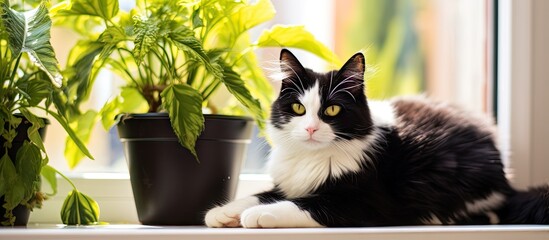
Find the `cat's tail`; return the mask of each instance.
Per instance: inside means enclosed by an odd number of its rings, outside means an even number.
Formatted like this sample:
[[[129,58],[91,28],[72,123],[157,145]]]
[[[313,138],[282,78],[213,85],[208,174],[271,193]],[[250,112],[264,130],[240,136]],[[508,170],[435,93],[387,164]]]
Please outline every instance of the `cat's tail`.
[[[549,185],[544,186],[530,188],[526,191],[517,191],[513,194],[508,196],[507,200],[503,207],[498,212],[498,216],[501,224],[549,224]]]

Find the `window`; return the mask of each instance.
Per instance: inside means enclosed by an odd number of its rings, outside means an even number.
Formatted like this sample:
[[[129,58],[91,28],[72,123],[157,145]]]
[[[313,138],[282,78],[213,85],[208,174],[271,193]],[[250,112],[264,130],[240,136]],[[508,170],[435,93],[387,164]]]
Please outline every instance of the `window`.
[[[450,101],[476,111],[491,113],[496,109],[504,149],[513,150],[511,166],[515,169],[515,183],[522,187],[549,181],[548,164],[544,150],[548,148],[546,137],[549,133],[549,112],[543,104],[549,102],[549,95],[545,93],[549,87],[545,78],[549,73],[546,66],[548,28],[545,27],[549,2],[544,0],[523,1],[501,0],[475,0],[453,1],[421,0],[318,0],[296,1],[272,0],[278,12],[272,24],[303,24],[342,58],[346,58],[362,48],[368,57],[369,71],[367,77],[369,92],[379,98],[422,92],[435,99]],[[86,184],[76,183],[82,191],[88,193],[101,203],[103,220],[117,222],[137,221],[128,182],[115,181],[111,174],[106,180],[94,180]],[[119,142],[115,131],[106,132],[98,125],[94,131],[95,138],[89,145],[96,161],[83,161],[75,172],[125,173],[127,168],[121,151],[112,151]],[[51,162],[61,170],[68,170],[63,159],[64,133],[60,126],[53,125],[48,130],[46,143]],[[248,158],[245,173],[263,173],[265,157],[268,150],[264,140],[259,139],[251,150],[257,155]],[[53,43],[63,66],[69,51],[64,46],[73,46],[77,37],[61,29],[55,29]],[[97,109],[117,86],[111,82],[113,75],[106,72],[97,80],[104,82],[95,85],[99,90],[91,102]],[[48,200],[48,207],[33,213],[32,218],[35,222],[58,222],[58,211],[55,205],[61,205],[63,199]],[[296,54],[309,67],[319,70],[327,70],[333,66],[299,50]],[[278,59],[279,49],[266,49],[258,53],[267,66]],[[242,188],[241,196],[253,193],[252,188]],[[257,178],[241,177],[241,181],[255,183]],[[492,80],[496,74],[498,79],[496,86]],[[258,26],[258,33],[265,27]],[[497,48],[493,43],[497,37]],[[493,69],[497,62],[497,72]]]
[[[294,1],[272,0],[278,15],[267,25],[280,24],[302,24],[320,40],[335,51],[340,58],[344,59],[361,50],[365,52],[369,66],[366,76],[367,82],[367,94],[370,98],[383,99],[398,95],[426,93],[431,98],[454,102],[476,111],[488,111],[487,92],[488,72],[485,62],[488,54],[487,45],[488,34],[487,27],[487,1],[392,0],[388,1],[378,0],[314,1],[316,0]],[[128,172],[116,130],[106,131],[98,124],[94,130],[89,147],[96,160],[92,161],[84,160],[73,172]],[[269,146],[264,139],[257,138],[249,148],[249,152],[243,173],[263,173]],[[60,138],[61,127],[53,125],[49,128],[46,142],[53,165],[62,170],[69,170],[63,159],[64,142]],[[108,72],[104,72],[97,80],[90,105],[97,109],[117,90],[117,85],[112,83],[115,76]],[[68,43],[65,39],[78,39],[72,33],[62,29],[55,29],[53,43],[63,66],[69,49],[63,47],[74,45],[75,41]],[[305,52],[295,51],[297,55],[307,67],[321,71],[341,67],[332,65]],[[278,59],[279,49],[259,50],[260,61],[266,63],[276,63]],[[271,26],[260,26],[256,28],[257,35],[265,28]]]

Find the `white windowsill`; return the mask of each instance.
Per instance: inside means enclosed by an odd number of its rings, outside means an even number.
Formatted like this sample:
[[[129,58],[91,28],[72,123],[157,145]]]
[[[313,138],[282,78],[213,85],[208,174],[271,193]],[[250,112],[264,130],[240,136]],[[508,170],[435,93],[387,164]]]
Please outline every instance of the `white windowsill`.
[[[236,239],[249,240],[264,239],[282,239],[287,240],[300,239],[313,239],[317,240],[330,239],[359,239],[363,240],[372,239],[442,239],[446,240],[463,239],[481,239],[485,240],[494,239],[514,239],[545,240],[549,239],[549,226],[531,225],[489,226],[436,226],[392,227],[350,228],[285,229],[214,229],[202,227],[165,227],[134,225],[111,225],[92,227],[67,227],[55,225],[31,225],[25,229],[18,228],[0,230],[0,239],[10,239],[14,240],[21,239],[55,239],[59,240],[70,239],[88,240],[86,239],[98,239],[108,240],[113,239],[132,239],[136,240],[145,239],[165,240],[174,239],[221,239],[225,240]]]
[[[549,226],[535,225],[453,226],[429,226],[395,227],[294,229],[212,229],[201,226],[189,226],[165,227],[138,225],[129,179],[123,175],[98,176],[88,175],[82,175],[73,179],[81,191],[91,195],[99,202],[102,211],[100,221],[110,222],[110,225],[77,227],[60,225],[59,210],[65,195],[70,189],[62,179],[60,182],[59,193],[56,197],[45,202],[44,209],[34,211],[31,215],[31,220],[27,228],[6,228],[0,229],[0,239],[33,239],[47,240],[52,239],[60,240],[69,239],[89,240],[96,239],[114,240],[123,239],[152,239],[156,240],[185,239],[221,239],[225,240],[236,239],[250,240],[263,239],[282,239],[287,240],[300,239],[336,239],[340,240],[353,239],[442,239],[446,240],[463,239],[510,239],[549,240]],[[237,198],[270,188],[272,184],[270,178],[266,175],[243,174],[240,178],[240,183],[237,192]]]
[[[31,215],[31,220],[27,228],[0,228],[0,239],[45,239],[77,239],[81,240],[94,239],[153,239],[157,240],[172,239],[222,239],[226,240],[235,239],[282,239],[286,240],[301,239],[365,239],[442,239],[446,240],[461,239],[514,239],[549,240],[549,226],[537,225],[520,225],[470,226],[428,226],[394,227],[348,228],[287,229],[213,229],[197,226],[186,227],[182,226],[174,227],[145,226],[138,224],[129,179],[123,175],[96,176],[90,175],[83,175],[73,178],[80,190],[92,196],[99,202],[102,211],[100,221],[110,222],[110,225],[77,227],[57,225],[60,221],[59,213],[61,205],[66,193],[71,189],[61,179],[59,189],[59,194],[53,199],[46,201],[43,209],[34,211]],[[240,182],[237,197],[247,196],[255,192],[270,188],[271,184],[269,176],[263,175],[243,174],[240,178]]]

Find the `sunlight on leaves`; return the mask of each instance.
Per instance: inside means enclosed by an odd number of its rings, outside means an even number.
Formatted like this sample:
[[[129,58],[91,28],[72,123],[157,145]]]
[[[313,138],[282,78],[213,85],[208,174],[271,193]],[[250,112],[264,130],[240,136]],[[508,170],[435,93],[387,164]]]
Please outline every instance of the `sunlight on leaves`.
[[[70,10],[71,13],[100,17],[106,20],[110,19],[117,15],[119,10],[119,4],[118,0],[73,0]]]
[[[245,87],[245,83],[238,74],[230,68],[230,66],[224,64],[222,65],[224,72],[224,77],[222,80],[230,93],[237,98],[238,101],[248,109],[254,116],[257,120],[261,120],[265,119],[264,112],[262,110],[260,102],[252,96],[249,90]],[[258,127],[262,130],[264,127],[265,123],[261,121],[258,121]]]
[[[52,167],[48,165],[46,165],[42,167],[41,174],[42,176],[50,186],[53,192],[51,193],[47,193],[48,196],[52,196],[56,195],[58,191],[57,188],[57,183],[56,170]]]
[[[102,124],[105,130],[109,130],[115,123],[115,118],[118,114],[123,113],[146,112],[148,108],[146,101],[142,96],[137,89],[128,87],[123,87],[120,94],[113,98],[104,105],[100,112]]]
[[[76,130],[75,131],[76,136],[84,143],[87,143],[89,140],[95,124],[98,120],[99,116],[97,112],[93,110],[88,110],[87,112],[79,116],[78,117],[75,122],[71,123],[71,128]],[[68,136],[66,140],[66,145],[64,155],[67,160],[68,164],[71,169],[75,168],[86,155],[81,151],[73,140]]]
[[[263,31],[255,45],[261,47],[282,47],[297,48],[306,50],[337,66],[341,66],[342,62],[330,49],[320,42],[309,32],[302,26],[289,26],[277,25],[270,29]]]
[[[48,14],[48,10],[44,2],[36,9],[21,13],[9,8],[5,3],[0,3],[3,10],[2,18],[8,34],[9,44],[11,50],[14,56],[18,56],[22,52],[28,52],[30,60],[46,73],[52,82],[59,88],[62,84],[62,77],[54,51],[50,41],[50,35],[51,21]]]
[[[76,134],[71,128],[64,118],[56,113],[48,110],[47,112],[57,120],[65,130],[68,134],[71,139],[82,152],[83,153],[88,157],[93,160],[94,159],[92,155],[91,155],[89,151],[79,138],[78,138]],[[69,164],[69,165],[74,167],[74,165]]]

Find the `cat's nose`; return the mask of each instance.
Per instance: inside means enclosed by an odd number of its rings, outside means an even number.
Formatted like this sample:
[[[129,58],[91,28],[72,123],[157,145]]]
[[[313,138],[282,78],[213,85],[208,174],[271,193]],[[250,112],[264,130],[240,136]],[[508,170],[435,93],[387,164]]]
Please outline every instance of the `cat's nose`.
[[[311,135],[319,129],[315,127],[309,127],[307,128],[306,129],[309,134],[310,135]]]

